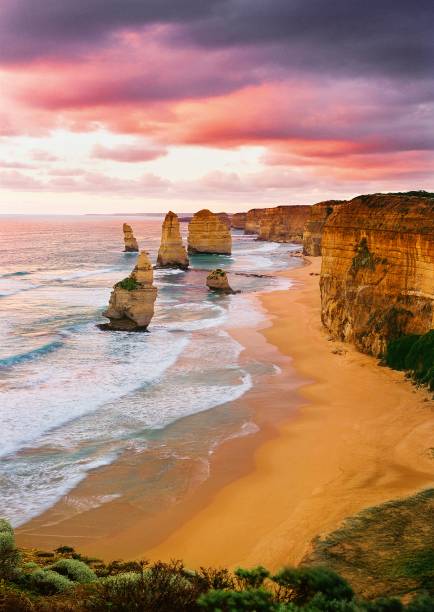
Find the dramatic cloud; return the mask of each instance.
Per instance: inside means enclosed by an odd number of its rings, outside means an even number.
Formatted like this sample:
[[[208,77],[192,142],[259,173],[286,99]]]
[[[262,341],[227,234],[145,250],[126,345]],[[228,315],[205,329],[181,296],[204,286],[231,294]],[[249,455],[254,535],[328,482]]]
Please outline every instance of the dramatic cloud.
[[[366,0],[362,3],[345,0],[194,0],[43,0],[3,0],[0,11],[0,157],[10,165],[0,164],[0,169],[25,172],[2,172],[1,189],[71,190],[80,192],[155,193],[170,198],[172,193],[232,194],[235,199],[246,193],[253,202],[280,192],[314,188],[336,191],[337,184],[365,191],[384,182],[399,189],[428,185],[433,173],[434,139],[434,3],[430,0]],[[236,167],[199,163],[195,181],[179,181],[179,163],[171,165],[171,150],[185,148],[238,152]],[[55,131],[73,134],[92,134],[84,155],[49,139]],[[243,165],[243,149],[262,149],[255,169]],[[138,164],[152,161],[158,175],[137,179]],[[24,150],[12,146],[15,138],[30,138],[33,144]],[[50,178],[41,181],[40,172],[49,174]],[[99,133],[111,136],[100,141]]]

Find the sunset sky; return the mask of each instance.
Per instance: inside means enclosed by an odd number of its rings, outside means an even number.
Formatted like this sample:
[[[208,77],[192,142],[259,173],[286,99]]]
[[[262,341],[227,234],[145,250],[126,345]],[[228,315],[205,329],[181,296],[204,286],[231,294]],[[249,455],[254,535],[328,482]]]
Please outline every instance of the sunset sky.
[[[255,206],[314,202],[335,197],[346,198],[366,192],[434,188],[434,0],[91,0],[0,0],[0,213],[60,213],[186,211],[207,207],[216,210],[246,210]]]

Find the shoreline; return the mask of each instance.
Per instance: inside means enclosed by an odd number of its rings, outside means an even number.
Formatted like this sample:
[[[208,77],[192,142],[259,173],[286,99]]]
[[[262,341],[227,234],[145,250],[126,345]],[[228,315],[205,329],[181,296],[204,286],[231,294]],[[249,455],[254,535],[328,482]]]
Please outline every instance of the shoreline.
[[[263,417],[260,433],[223,442],[212,457],[210,477],[189,497],[151,520],[142,517],[133,506],[115,501],[66,521],[61,530],[49,536],[53,508],[16,531],[20,545],[36,545],[41,537],[44,545],[73,544],[83,553],[111,558],[183,559],[189,566],[210,565],[264,564],[272,568],[302,560],[313,537],[337,527],[343,519],[368,506],[414,492],[433,483],[433,465],[428,453],[433,414],[431,405],[426,402],[428,394],[414,388],[400,373],[378,367],[374,359],[356,352],[351,346],[328,341],[319,318],[318,259],[302,267],[284,271],[281,275],[295,281],[296,289],[274,291],[259,296],[271,325],[248,330],[228,330],[235,339],[242,337],[247,350],[280,355],[282,374],[265,382],[262,387],[236,401],[257,402],[255,413],[260,422],[264,402],[280,404],[275,423]],[[103,523],[116,525],[116,531],[100,532]],[[120,531],[116,524],[122,516],[129,524]],[[88,487],[92,485],[92,475],[86,479]]]
[[[198,512],[157,546],[143,551],[142,558],[159,559],[181,558],[190,566],[207,565],[229,566],[262,564],[272,569],[300,562],[309,550],[313,538],[337,528],[344,519],[367,507],[414,493],[433,484],[434,474],[430,449],[432,445],[433,405],[427,392],[416,388],[399,372],[378,366],[375,359],[357,352],[351,345],[329,341],[320,321],[320,299],[318,285],[321,258],[316,258],[307,266],[287,271],[282,275],[298,282],[296,290],[274,291],[260,298],[272,321],[271,326],[261,331],[266,340],[292,359],[296,374],[307,382],[298,391],[304,401],[295,416],[281,424],[276,435],[256,448],[253,471],[222,488],[207,506]]]

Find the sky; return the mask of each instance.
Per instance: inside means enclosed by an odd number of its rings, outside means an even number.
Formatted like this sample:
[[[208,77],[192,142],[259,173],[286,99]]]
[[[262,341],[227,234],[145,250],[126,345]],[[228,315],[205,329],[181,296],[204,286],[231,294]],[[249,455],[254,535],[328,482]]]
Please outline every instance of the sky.
[[[347,199],[361,193],[434,188],[434,4],[433,0],[144,0],[0,0],[0,213],[67,214],[122,212],[193,211],[206,207],[216,211],[240,211],[259,206],[308,203],[335,198]]]

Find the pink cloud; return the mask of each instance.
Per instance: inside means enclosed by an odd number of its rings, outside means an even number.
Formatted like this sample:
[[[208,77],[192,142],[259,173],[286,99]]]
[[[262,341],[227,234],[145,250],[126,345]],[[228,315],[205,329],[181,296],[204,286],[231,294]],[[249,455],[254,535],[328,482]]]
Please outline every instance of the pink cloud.
[[[160,147],[151,147],[139,144],[133,144],[131,145],[124,145],[112,148],[99,145],[95,146],[92,151],[92,157],[100,159],[129,163],[136,163],[150,161],[165,156],[167,153],[167,149]]]

